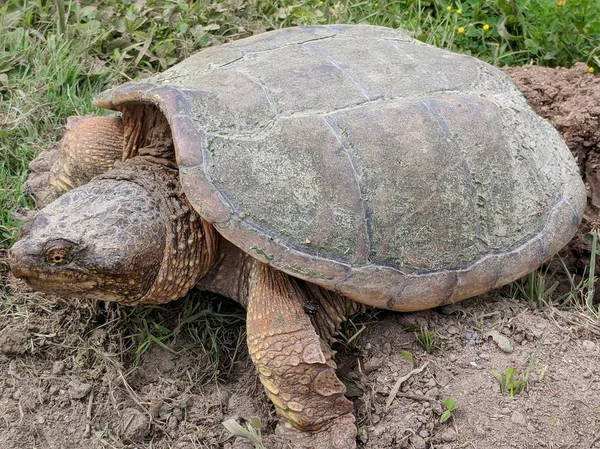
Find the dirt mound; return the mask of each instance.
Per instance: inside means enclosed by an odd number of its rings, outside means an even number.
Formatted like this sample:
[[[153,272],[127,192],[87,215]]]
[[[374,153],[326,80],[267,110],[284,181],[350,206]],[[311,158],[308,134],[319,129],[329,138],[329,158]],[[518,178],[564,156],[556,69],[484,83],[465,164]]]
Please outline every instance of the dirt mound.
[[[581,173],[588,189],[588,204],[583,223],[578,233],[568,247],[562,252],[568,260],[568,266],[581,275],[589,265],[591,244],[583,237],[592,230],[600,228],[600,77],[589,73],[586,64],[579,63],[570,69],[561,68],[556,69],[534,66],[513,67],[504,69],[521,91],[538,114],[550,121],[560,132],[576,159],[581,169]],[[596,267],[596,276],[600,277],[600,267]],[[600,299],[598,294],[596,300]]]

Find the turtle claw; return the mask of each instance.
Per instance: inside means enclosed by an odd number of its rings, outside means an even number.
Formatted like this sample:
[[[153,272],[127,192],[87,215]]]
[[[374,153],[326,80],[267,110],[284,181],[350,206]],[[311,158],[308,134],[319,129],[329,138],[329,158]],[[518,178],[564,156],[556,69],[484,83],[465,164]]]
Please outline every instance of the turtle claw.
[[[284,447],[291,447],[295,449],[355,449],[356,445],[357,429],[355,423],[355,417],[351,414],[346,414],[333,419],[323,427],[316,431],[304,431],[297,429],[287,422],[283,420],[277,425],[275,433],[278,442]]]

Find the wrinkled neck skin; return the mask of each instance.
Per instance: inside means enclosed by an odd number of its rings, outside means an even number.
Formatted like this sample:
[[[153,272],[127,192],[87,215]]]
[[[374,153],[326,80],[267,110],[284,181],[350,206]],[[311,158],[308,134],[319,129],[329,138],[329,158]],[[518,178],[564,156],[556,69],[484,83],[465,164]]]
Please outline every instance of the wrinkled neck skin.
[[[158,205],[159,218],[164,224],[164,234],[160,263],[152,282],[144,294],[138,298],[132,297],[119,302],[126,305],[145,304],[157,304],[175,300],[186,294],[214,265],[220,238],[212,226],[198,216],[187,200],[179,182],[177,170],[171,168],[165,163],[157,164],[156,155],[141,153],[137,156],[96,179],[127,180],[136,183],[151,193]]]
[[[237,302],[245,308],[247,308],[250,276],[255,263],[259,263],[253,258],[220,236],[219,249],[214,265],[199,281],[196,287],[200,290],[212,292],[231,299]]]

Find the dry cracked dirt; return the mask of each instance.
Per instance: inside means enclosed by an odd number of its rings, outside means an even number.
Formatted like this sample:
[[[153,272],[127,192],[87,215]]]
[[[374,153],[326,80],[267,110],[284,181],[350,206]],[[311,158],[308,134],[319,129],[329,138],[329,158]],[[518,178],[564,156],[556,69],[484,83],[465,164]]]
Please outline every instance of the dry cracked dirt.
[[[253,448],[247,440],[232,436],[221,423],[228,419],[247,420],[260,417],[264,448],[280,448],[273,435],[275,415],[255,375],[244,344],[242,309],[220,298],[204,299],[191,315],[207,317],[210,311],[233,316],[221,330],[202,339],[197,336],[207,330],[185,322],[195,297],[132,316],[130,309],[83,300],[70,302],[32,292],[10,277],[5,263],[0,265],[0,449],[192,448]],[[600,322],[580,310],[537,305],[514,297],[521,296],[517,284],[455,305],[417,313],[372,312],[353,319],[340,341],[356,338],[336,347],[339,372],[355,405],[359,429],[358,445],[362,448],[471,449],[506,448],[600,448]],[[523,91],[534,108],[560,131],[579,162],[589,190],[589,206],[579,234],[561,254],[574,282],[579,282],[590,259],[590,244],[583,236],[597,226],[600,203],[600,78],[588,73],[582,64],[571,69],[513,68],[506,70]],[[557,259],[544,269],[546,288],[557,297],[573,288]],[[508,374],[513,366],[518,380],[527,375],[525,390],[511,396],[493,375]],[[453,398],[458,406],[448,421],[440,423],[445,398]],[[214,342],[219,348],[219,360],[209,356],[197,341]],[[146,346],[150,332],[156,341]],[[400,382],[412,370],[412,376]]]

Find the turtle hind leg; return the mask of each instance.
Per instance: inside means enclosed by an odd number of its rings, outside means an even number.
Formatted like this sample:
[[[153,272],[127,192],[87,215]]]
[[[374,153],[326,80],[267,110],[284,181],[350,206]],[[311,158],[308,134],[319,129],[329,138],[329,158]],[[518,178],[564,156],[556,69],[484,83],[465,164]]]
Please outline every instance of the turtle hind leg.
[[[52,201],[65,192],[71,189],[87,183],[94,177],[109,170],[116,162],[121,160],[123,151],[123,126],[121,118],[117,117],[95,116],[69,117],[67,124],[67,129],[56,150],[43,152],[30,163],[31,172],[26,183],[28,188],[40,206],[44,205]]]
[[[330,347],[319,337],[303,307],[306,294],[297,282],[282,272],[273,269],[257,261],[251,271],[248,302],[247,339],[250,353],[266,392],[283,421],[278,428],[278,434],[288,440],[294,448],[331,449],[350,449],[355,447],[356,429],[354,417],[352,413],[353,405],[344,395],[345,387],[335,374],[335,364]]]

